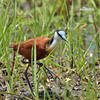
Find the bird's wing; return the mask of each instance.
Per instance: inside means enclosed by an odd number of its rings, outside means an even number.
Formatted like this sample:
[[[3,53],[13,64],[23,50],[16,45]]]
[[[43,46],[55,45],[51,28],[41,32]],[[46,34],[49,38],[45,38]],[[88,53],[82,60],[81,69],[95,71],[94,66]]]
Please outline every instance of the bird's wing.
[[[25,49],[32,48],[32,47],[34,44],[34,39],[31,39],[27,40],[21,43],[20,46],[21,47]]]
[[[37,37],[36,40],[36,47],[42,49],[46,49],[46,47],[48,43],[48,41],[51,39],[44,37]],[[31,39],[27,40],[21,43],[20,46],[23,48],[28,49],[32,48],[32,45],[34,48],[34,39]]]
[[[37,37],[36,40],[36,46],[40,48],[41,49],[47,50],[46,49],[46,48],[50,39],[46,37]]]

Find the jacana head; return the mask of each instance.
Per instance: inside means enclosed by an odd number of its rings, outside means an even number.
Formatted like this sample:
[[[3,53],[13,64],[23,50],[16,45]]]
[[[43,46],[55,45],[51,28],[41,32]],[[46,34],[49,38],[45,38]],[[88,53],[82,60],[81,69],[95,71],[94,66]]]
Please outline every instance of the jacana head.
[[[66,40],[64,41],[68,42],[66,38],[66,35],[67,33],[61,30],[57,30],[54,34],[53,38],[49,41],[49,45],[50,44],[48,48],[47,47],[47,51],[51,51],[52,50],[59,44],[61,40]]]
[[[58,41],[62,40],[66,40],[64,41],[68,42],[66,38],[67,33],[61,30],[56,30],[55,34],[54,35],[54,39],[57,39]]]

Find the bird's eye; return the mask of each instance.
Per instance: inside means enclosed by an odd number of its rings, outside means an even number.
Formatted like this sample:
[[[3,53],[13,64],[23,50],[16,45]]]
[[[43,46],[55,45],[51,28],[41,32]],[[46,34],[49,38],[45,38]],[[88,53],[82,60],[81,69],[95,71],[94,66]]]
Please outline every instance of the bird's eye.
[[[67,32],[64,33],[67,34]]]

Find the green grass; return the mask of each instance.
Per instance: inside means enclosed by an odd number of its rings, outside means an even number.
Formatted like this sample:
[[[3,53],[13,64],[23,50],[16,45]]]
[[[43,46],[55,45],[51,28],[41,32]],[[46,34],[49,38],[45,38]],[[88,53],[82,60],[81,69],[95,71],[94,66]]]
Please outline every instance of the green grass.
[[[35,6],[29,10],[25,10],[21,9],[21,5],[27,1],[23,0],[1,0],[0,3],[0,62],[2,62],[6,65],[6,69],[8,73],[8,81],[5,77],[4,79],[7,86],[7,91],[5,92],[0,92],[0,94],[10,94],[13,99],[13,95],[16,95],[17,97],[22,96],[24,95],[20,95],[21,86],[22,84],[26,90],[27,88],[27,91],[31,92],[23,83],[19,75],[20,70],[23,69],[23,72],[26,68],[25,64],[22,68],[18,65],[21,64],[19,60],[21,58],[17,52],[16,57],[16,58],[13,75],[11,77],[10,73],[13,51],[10,47],[11,42],[19,43],[30,38],[35,38],[38,36],[45,36],[52,37],[54,32],[55,31],[59,29],[65,30],[68,33],[67,38],[69,42],[69,44],[64,43],[66,42],[61,42],[57,50],[53,53],[51,57],[49,56],[45,59],[42,60],[43,64],[45,64],[49,67],[50,66],[52,66],[56,73],[58,73],[63,83],[63,87],[67,88],[71,91],[71,96],[69,97],[66,96],[66,90],[64,89],[62,93],[65,100],[70,98],[70,97],[74,100],[79,99],[79,97],[75,97],[70,85],[74,83],[72,75],[73,69],[75,69],[75,73],[79,75],[77,76],[80,76],[81,91],[82,93],[81,98],[84,100],[97,100],[100,91],[98,91],[97,82],[98,82],[97,75],[100,72],[98,67],[96,67],[95,63],[98,63],[100,59],[100,49],[98,45],[100,40],[100,29],[99,31],[100,23],[99,19],[100,12],[100,8],[99,6],[100,0],[91,0],[86,2],[81,0],[74,1],[72,2],[70,7],[67,6],[66,0],[53,0],[55,1],[47,0],[39,0],[34,2],[34,0],[32,2],[32,6]],[[43,67],[40,72],[39,72],[38,79],[37,80],[36,73],[37,70],[36,65],[36,56],[35,54],[34,67],[31,63],[32,69],[32,77],[34,85],[34,92],[35,96],[34,98],[38,100],[38,95],[39,83],[43,84],[45,88],[45,93],[47,92],[46,87],[47,87],[41,76],[44,75],[44,80],[46,79],[45,74],[46,73],[42,74],[43,70]],[[18,87],[18,91],[14,92],[15,87],[17,83],[17,81],[20,83]],[[67,71],[68,73],[67,79],[68,78],[72,80],[67,82],[66,81],[66,77],[64,76]],[[88,58],[87,56],[88,56],[90,51],[92,52],[92,56]],[[85,9],[79,10],[83,7],[87,7],[85,11]],[[36,54],[36,49],[33,49],[34,53]],[[59,86],[60,82],[58,82],[58,87],[61,87]],[[5,70],[2,68],[0,68],[0,70]],[[49,100],[50,99],[51,99],[49,95],[48,93]],[[31,99],[29,98],[27,97],[27,99]],[[55,62],[57,61],[58,63]],[[85,90],[83,89],[86,88]]]

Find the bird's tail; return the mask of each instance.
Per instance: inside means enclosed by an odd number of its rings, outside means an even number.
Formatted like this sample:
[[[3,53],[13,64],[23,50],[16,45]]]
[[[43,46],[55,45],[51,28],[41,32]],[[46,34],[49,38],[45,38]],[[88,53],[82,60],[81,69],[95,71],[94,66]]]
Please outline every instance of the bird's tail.
[[[13,48],[15,52],[16,50],[17,52],[18,44],[15,43],[11,43],[10,48]]]

